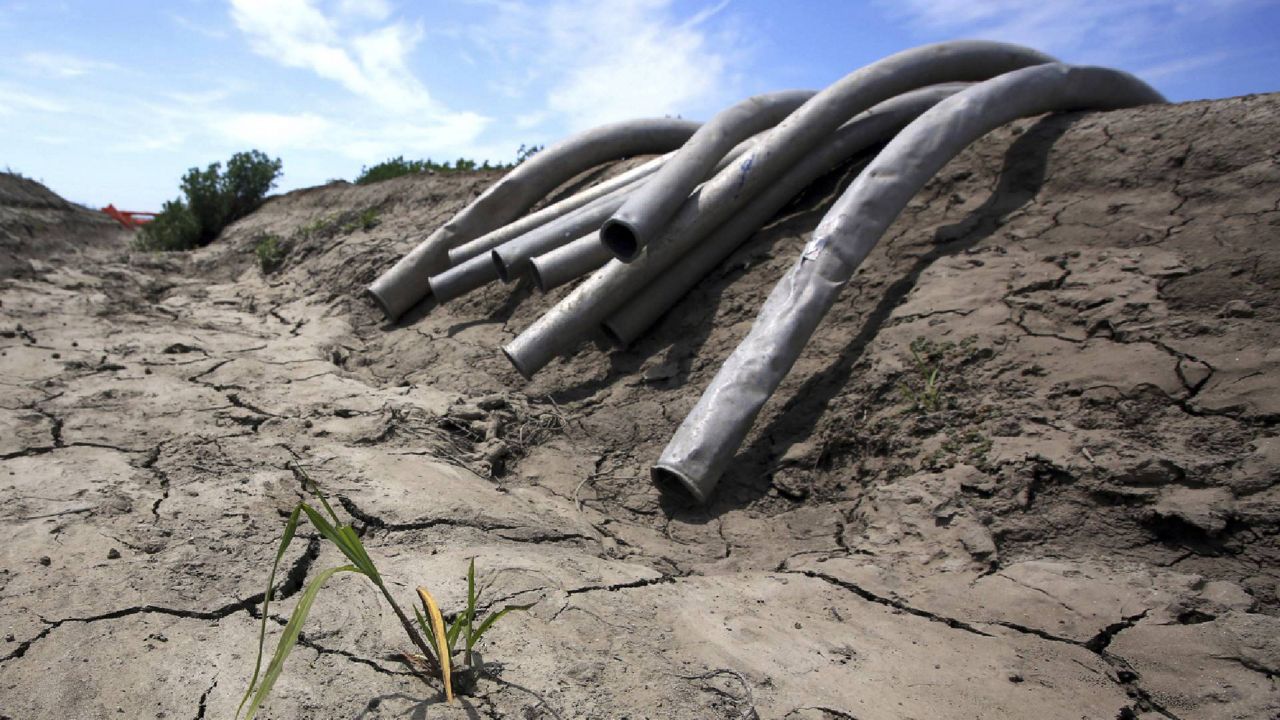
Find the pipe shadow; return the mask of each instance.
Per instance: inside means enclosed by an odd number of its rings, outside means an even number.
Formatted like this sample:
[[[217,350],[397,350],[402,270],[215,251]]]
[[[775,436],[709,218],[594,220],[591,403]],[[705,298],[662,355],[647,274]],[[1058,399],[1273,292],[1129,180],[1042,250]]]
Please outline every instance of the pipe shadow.
[[[965,252],[993,235],[1008,215],[1036,198],[1046,177],[1049,154],[1055,142],[1083,115],[1079,113],[1046,115],[1025,131],[1006,151],[996,188],[981,206],[957,223],[937,228],[931,240],[932,249],[917,258],[905,274],[891,285],[867,315],[861,330],[829,365],[805,381],[748,446],[737,454],[722,478],[710,505],[699,509],[683,490],[664,486],[661,505],[669,517],[696,522],[750,505],[768,492],[772,483],[772,456],[797,441],[810,436],[833,399],[845,390],[854,367],[896,308],[914,290],[923,272],[939,259]]]

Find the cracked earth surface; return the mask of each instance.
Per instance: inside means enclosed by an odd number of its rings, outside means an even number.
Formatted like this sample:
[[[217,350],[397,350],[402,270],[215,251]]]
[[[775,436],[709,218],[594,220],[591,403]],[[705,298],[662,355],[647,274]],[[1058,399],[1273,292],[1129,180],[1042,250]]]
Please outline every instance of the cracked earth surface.
[[[0,252],[0,505],[5,536],[1,572],[0,718],[231,717],[250,674],[263,585],[287,513],[303,494],[290,462],[300,460],[353,521],[394,592],[407,604],[416,584],[431,586],[449,615],[464,605],[466,563],[474,557],[492,604],[537,603],[502,622],[481,647],[491,672],[454,706],[397,659],[407,645],[395,617],[360,578],[337,576],[322,596],[262,718],[482,717],[845,718],[1264,718],[1280,714],[1280,512],[1280,330],[1280,96],[1021,120],[982,139],[926,186],[870,258],[762,417],[710,506],[699,508],[651,486],[646,471],[847,177],[826,178],[722,265],[631,351],[605,355],[590,346],[523,382],[496,350],[568,289],[540,298],[522,286],[495,287],[385,327],[358,295],[359,288],[492,181],[493,175],[421,176],[361,187],[338,184],[286,194],[230,228],[216,245],[185,256],[142,256],[100,223],[20,222],[10,187]],[[342,559],[304,528],[285,558],[269,625],[277,632],[307,578]],[[253,243],[266,232],[286,239],[284,267],[265,277],[253,263]],[[353,229],[343,214],[376,207],[379,226]],[[937,368],[937,396],[924,400],[926,375]]]

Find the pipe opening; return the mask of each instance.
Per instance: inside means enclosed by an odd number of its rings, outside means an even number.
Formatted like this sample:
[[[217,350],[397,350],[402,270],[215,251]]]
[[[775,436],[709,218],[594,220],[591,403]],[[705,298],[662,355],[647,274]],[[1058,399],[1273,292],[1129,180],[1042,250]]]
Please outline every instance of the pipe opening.
[[[528,274],[538,291],[545,294],[547,292],[547,288],[544,283],[542,275],[536,259],[530,261],[528,270]]]
[[[532,373],[528,372],[527,370],[517,358],[509,351],[507,347],[502,347],[501,350],[503,354],[521,376],[528,380],[532,379]]]
[[[495,249],[489,253],[495,266],[498,276],[503,283],[510,283],[513,279],[510,272],[510,268],[504,260],[499,252]]]
[[[379,293],[372,287],[365,288],[365,295],[374,301],[375,305],[381,310],[387,320],[394,320],[393,315],[387,303]]]
[[[613,345],[615,349],[625,350],[627,345],[618,331],[612,325],[610,321],[606,320],[600,324],[600,330],[607,340]]]
[[[707,499],[701,488],[689,477],[675,469],[661,466],[653,466],[651,470],[651,477],[653,482],[661,491],[680,490],[685,494],[692,497],[698,504],[705,504]]]
[[[639,242],[634,230],[631,226],[624,221],[611,219],[604,223],[600,231],[601,242],[618,258],[625,261],[633,259],[639,250]]]

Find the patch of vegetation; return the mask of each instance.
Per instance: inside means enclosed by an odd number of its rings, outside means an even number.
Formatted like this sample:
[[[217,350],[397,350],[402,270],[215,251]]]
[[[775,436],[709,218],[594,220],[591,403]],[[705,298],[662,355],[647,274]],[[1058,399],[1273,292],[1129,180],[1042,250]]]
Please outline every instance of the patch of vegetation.
[[[260,237],[255,245],[255,252],[261,271],[265,274],[271,274],[279,268],[287,252],[285,241],[275,235],[268,234]]]
[[[355,214],[355,217],[343,224],[342,228],[343,232],[348,234],[357,230],[363,230],[368,231],[380,224],[379,214],[378,209],[373,206]]]
[[[924,338],[917,338],[910,343],[915,377],[905,378],[899,381],[899,390],[906,400],[914,405],[916,410],[923,413],[933,412],[942,408],[942,382],[940,376],[945,349]]]
[[[516,153],[515,161],[510,164],[492,164],[487,160],[478,164],[474,159],[460,158],[454,161],[437,162],[429,158],[425,160],[407,160],[401,155],[371,166],[364,166],[354,182],[360,185],[375,183],[411,174],[470,172],[478,170],[508,170],[522,163],[543,149],[543,145],[529,145],[521,144]]]
[[[214,240],[226,226],[258,208],[281,174],[282,164],[279,159],[272,159],[257,149],[234,154],[227,162],[225,171],[220,163],[213,163],[203,170],[191,167],[182,178],[181,187],[184,198],[166,202],[156,219],[142,228],[135,242],[137,249],[156,251],[186,250],[206,245]]]
[[[290,514],[268,578],[261,616],[259,642],[253,675],[235,715],[250,720],[268,697],[283,669],[283,664],[299,640],[302,627],[321,589],[334,576],[341,573],[352,573],[364,576],[378,589],[396,615],[410,640],[422,653],[411,657],[420,668],[431,674],[440,673],[447,701],[452,701],[454,677],[452,658],[458,638],[463,638],[465,650],[464,665],[472,680],[479,668],[472,667],[474,645],[500,619],[510,611],[528,609],[529,605],[509,606],[493,613],[477,625],[476,608],[480,597],[475,585],[474,560],[468,574],[468,607],[446,628],[442,614],[426,588],[418,587],[418,595],[423,604],[426,615],[414,608],[416,624],[406,615],[391,593],[352,525],[340,522],[324,495],[298,463],[293,465],[305,489],[310,489],[324,511],[319,511],[305,501],[298,502]],[[316,574],[302,591],[265,671],[262,663],[269,609],[278,568],[304,516],[324,538],[335,545],[348,560],[348,564],[328,568]]]

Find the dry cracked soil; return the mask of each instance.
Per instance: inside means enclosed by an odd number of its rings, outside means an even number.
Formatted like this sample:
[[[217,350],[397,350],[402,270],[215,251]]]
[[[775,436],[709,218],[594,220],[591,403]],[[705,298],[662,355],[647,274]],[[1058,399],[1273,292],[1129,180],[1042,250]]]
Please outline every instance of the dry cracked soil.
[[[291,463],[302,462],[352,522],[403,604],[419,583],[433,589],[448,616],[463,608],[467,561],[475,558],[488,606],[533,602],[531,610],[507,616],[483,642],[486,676],[454,705],[399,659],[408,646],[394,617],[362,578],[338,576],[324,592],[262,718],[999,718],[1280,718],[1280,437],[1280,95],[1021,120],[992,133],[953,161],[921,192],[869,259],[764,414],[708,507],[652,486],[646,471],[848,177],[839,172],[818,183],[723,264],[628,352],[586,347],[524,382],[497,350],[568,289],[541,298],[525,285],[497,286],[387,326],[360,295],[360,288],[495,179],[493,174],[418,175],[362,187],[339,183],[277,196],[201,251],[156,256],[129,250],[127,234],[26,179],[0,176],[0,611],[0,718],[231,718],[250,676],[265,578],[289,509],[305,495]],[[306,581],[342,558],[304,526],[285,559],[267,626],[276,637]],[[265,274],[253,250],[268,235],[284,250],[280,266]]]

